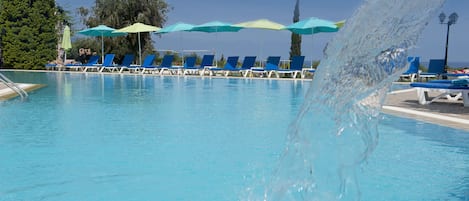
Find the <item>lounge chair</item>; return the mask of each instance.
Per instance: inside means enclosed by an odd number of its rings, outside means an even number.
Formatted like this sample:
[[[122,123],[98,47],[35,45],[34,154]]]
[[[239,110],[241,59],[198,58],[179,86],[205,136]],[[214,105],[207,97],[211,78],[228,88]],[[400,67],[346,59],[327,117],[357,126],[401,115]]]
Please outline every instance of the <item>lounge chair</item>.
[[[143,70],[144,67],[153,66],[153,64],[156,58],[156,55],[152,54],[148,55],[147,55],[141,65],[139,65],[135,66],[137,72],[138,71]]]
[[[153,65],[153,63],[156,57],[154,54],[148,54],[144,59],[144,60],[141,65],[136,65],[122,66],[120,70],[121,74],[125,69],[129,70],[129,72],[139,72],[143,66],[149,66]]]
[[[190,74],[200,73],[199,72],[199,71],[203,71],[201,72],[204,73],[204,70],[206,66],[212,66],[213,64],[214,59],[214,55],[204,55],[201,62],[200,66],[190,66],[184,67],[183,75]]]
[[[168,71],[170,75],[174,75],[175,74],[179,75],[183,74],[184,68],[195,68],[196,60],[197,59],[196,56],[189,56],[184,59],[184,63],[183,66],[175,66],[165,67],[161,68],[159,73],[162,75],[163,75],[165,71]]]
[[[162,69],[166,68],[170,68],[174,59],[174,55],[171,55],[167,54],[169,55],[164,55],[163,60],[162,58],[162,63],[158,66],[149,65],[145,66],[142,66],[142,73],[143,75],[146,71],[153,72],[158,72]]]
[[[101,69],[105,67],[113,67],[114,65],[113,61],[115,56],[115,54],[106,54],[104,58],[104,61],[102,65],[88,65],[84,68],[83,72],[87,72],[89,70],[87,69],[93,70],[93,69],[97,71],[95,72],[101,72]]]
[[[445,68],[445,64],[443,59],[431,59],[429,62],[429,64],[428,71],[423,73],[418,74],[419,79],[426,78],[427,80],[430,78],[437,78],[444,73]]]
[[[110,72],[118,71],[121,72],[122,68],[125,68],[130,66],[134,59],[134,55],[132,54],[126,54],[123,59],[121,63],[122,64],[116,65],[111,65],[109,66],[103,65],[101,69],[100,68],[100,72],[102,72],[106,70]],[[118,69],[120,68],[121,70]]]
[[[57,68],[58,68],[59,65],[54,63],[48,63],[46,64],[45,65],[45,69],[48,70],[53,70]]]
[[[311,74],[313,77],[315,72],[316,72],[316,68],[313,68],[313,64],[314,64],[312,60],[311,62],[311,66],[306,68],[303,68],[301,73],[301,77],[302,79],[307,78],[305,77],[309,74]]]
[[[226,63],[223,68],[213,67],[207,66],[205,67],[205,71],[208,71],[210,76],[212,76],[215,71],[221,72],[236,71],[237,71],[237,68],[236,68],[239,58],[239,56],[230,56],[228,57],[227,58]],[[203,75],[205,74],[204,72]]]
[[[409,67],[409,69],[405,72],[400,75],[400,78],[403,79],[410,79],[411,82],[415,82],[413,81],[417,78],[420,64],[419,59],[419,57],[408,57]]]
[[[260,74],[260,76],[262,76],[267,73],[269,76],[269,78],[273,71],[276,71],[280,69],[279,67],[280,61],[280,56],[269,56],[267,59],[266,64],[264,68],[260,67],[253,67],[249,70],[245,72],[250,75],[253,76],[253,74]]]
[[[183,74],[184,69],[187,68],[195,68],[196,60],[197,59],[196,56],[189,56],[184,59],[184,63],[183,66],[174,66],[163,68],[160,70],[160,74],[162,74],[165,72],[163,71],[168,71],[171,75],[178,74],[178,75]]]
[[[292,78],[296,78],[299,72],[301,75],[304,62],[305,56],[293,56],[291,61],[290,64],[290,69],[282,69],[274,70],[270,71],[268,77],[270,78],[273,72],[275,74],[277,78],[280,78],[279,74],[291,74],[292,76]]]
[[[242,76],[247,77],[248,72],[255,64],[256,60],[256,56],[245,56],[245,57],[242,64],[240,68],[238,68],[235,70],[231,71],[227,71],[225,75],[226,76],[228,76],[230,72],[240,72]]]
[[[183,68],[184,67],[191,68],[195,66],[196,62],[196,58],[197,60],[196,56],[189,56],[191,57],[186,57],[185,60]]]
[[[301,78],[304,79],[307,75],[308,73],[314,75],[314,74],[316,70],[316,69],[311,67],[309,68],[303,68],[301,74]]]
[[[134,63],[135,55],[133,54],[126,54],[122,62],[118,67],[119,69],[119,73],[121,73],[126,69],[130,71],[131,69],[135,69],[137,65],[132,65],[133,61]]]
[[[465,107],[469,107],[469,79],[459,79],[455,80],[447,80],[424,82],[415,82],[410,84],[410,86],[416,88],[418,97],[419,103],[424,105],[429,104],[439,99],[444,98],[454,101],[462,98]],[[435,97],[431,98],[427,95],[430,91],[441,93]]]
[[[87,66],[92,66],[97,65],[98,61],[99,61],[100,57],[99,55],[94,55],[92,56],[91,56],[87,63],[83,64],[68,64],[64,67],[69,70],[73,70],[77,71],[78,70],[83,71],[83,69]]]
[[[461,69],[460,69],[452,71],[448,73],[444,74],[445,75],[449,77],[464,78],[465,78],[469,77],[469,69],[465,68]]]
[[[458,78],[469,77],[469,73],[445,73],[447,74],[442,74],[447,76],[450,77],[454,77]]]
[[[196,57],[187,57],[183,63],[183,65],[181,66],[176,66],[172,65],[164,67],[161,67],[159,71],[160,75],[164,75],[164,72],[167,71],[168,71],[170,75],[179,74],[187,64],[191,64],[192,68],[195,65]],[[188,60],[193,60],[193,62],[192,62]]]

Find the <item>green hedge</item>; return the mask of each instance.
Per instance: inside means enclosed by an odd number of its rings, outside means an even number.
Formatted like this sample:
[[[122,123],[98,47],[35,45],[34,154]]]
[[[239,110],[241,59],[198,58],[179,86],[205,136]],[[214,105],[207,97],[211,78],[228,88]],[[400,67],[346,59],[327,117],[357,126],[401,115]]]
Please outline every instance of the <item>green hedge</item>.
[[[37,0],[33,1],[15,0],[2,0],[0,14],[0,31],[3,62],[3,67],[22,69],[42,69],[47,62],[55,59],[57,55],[56,47],[57,43],[57,32],[55,28],[57,21],[55,14],[56,9],[54,0]]]

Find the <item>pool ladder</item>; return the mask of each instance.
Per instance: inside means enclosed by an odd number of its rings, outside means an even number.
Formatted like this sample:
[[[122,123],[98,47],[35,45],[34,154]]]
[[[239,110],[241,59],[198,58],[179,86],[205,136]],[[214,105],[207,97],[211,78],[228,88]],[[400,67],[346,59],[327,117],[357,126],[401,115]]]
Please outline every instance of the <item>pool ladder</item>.
[[[28,96],[27,92],[20,87],[15,83],[13,82],[4,75],[1,72],[0,75],[0,83],[2,83],[9,88],[15,92],[20,96],[22,100],[26,99]]]

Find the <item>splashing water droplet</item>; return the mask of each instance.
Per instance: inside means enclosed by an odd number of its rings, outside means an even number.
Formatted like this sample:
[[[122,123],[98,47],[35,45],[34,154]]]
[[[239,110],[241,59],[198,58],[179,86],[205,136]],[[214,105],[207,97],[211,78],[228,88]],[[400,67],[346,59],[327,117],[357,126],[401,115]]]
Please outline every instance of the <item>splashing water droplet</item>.
[[[319,66],[300,112],[290,128],[287,146],[281,158],[275,173],[260,199],[251,198],[248,200],[308,200],[319,201],[342,200],[360,200],[361,194],[355,172],[357,166],[363,162],[376,147],[378,140],[377,126],[381,107],[387,91],[391,85],[407,67],[407,50],[415,46],[419,35],[436,12],[443,4],[445,0],[367,0],[347,22],[325,49],[325,55]]]

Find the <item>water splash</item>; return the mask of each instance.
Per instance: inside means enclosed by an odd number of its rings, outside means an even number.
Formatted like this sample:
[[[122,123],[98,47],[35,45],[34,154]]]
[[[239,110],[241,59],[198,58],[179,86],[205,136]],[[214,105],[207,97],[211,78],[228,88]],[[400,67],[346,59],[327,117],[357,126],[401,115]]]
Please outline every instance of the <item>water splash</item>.
[[[312,85],[306,97],[300,113],[292,125],[288,137],[288,143],[277,170],[271,181],[263,191],[262,198],[249,197],[249,200],[311,200],[315,201],[344,200],[360,200],[361,194],[355,173],[357,168],[374,149],[378,142],[377,126],[380,110],[387,91],[391,85],[407,67],[407,50],[415,45],[420,34],[430,19],[435,16],[436,11],[443,5],[444,0],[368,0],[361,6],[326,48],[324,57],[313,80]]]

